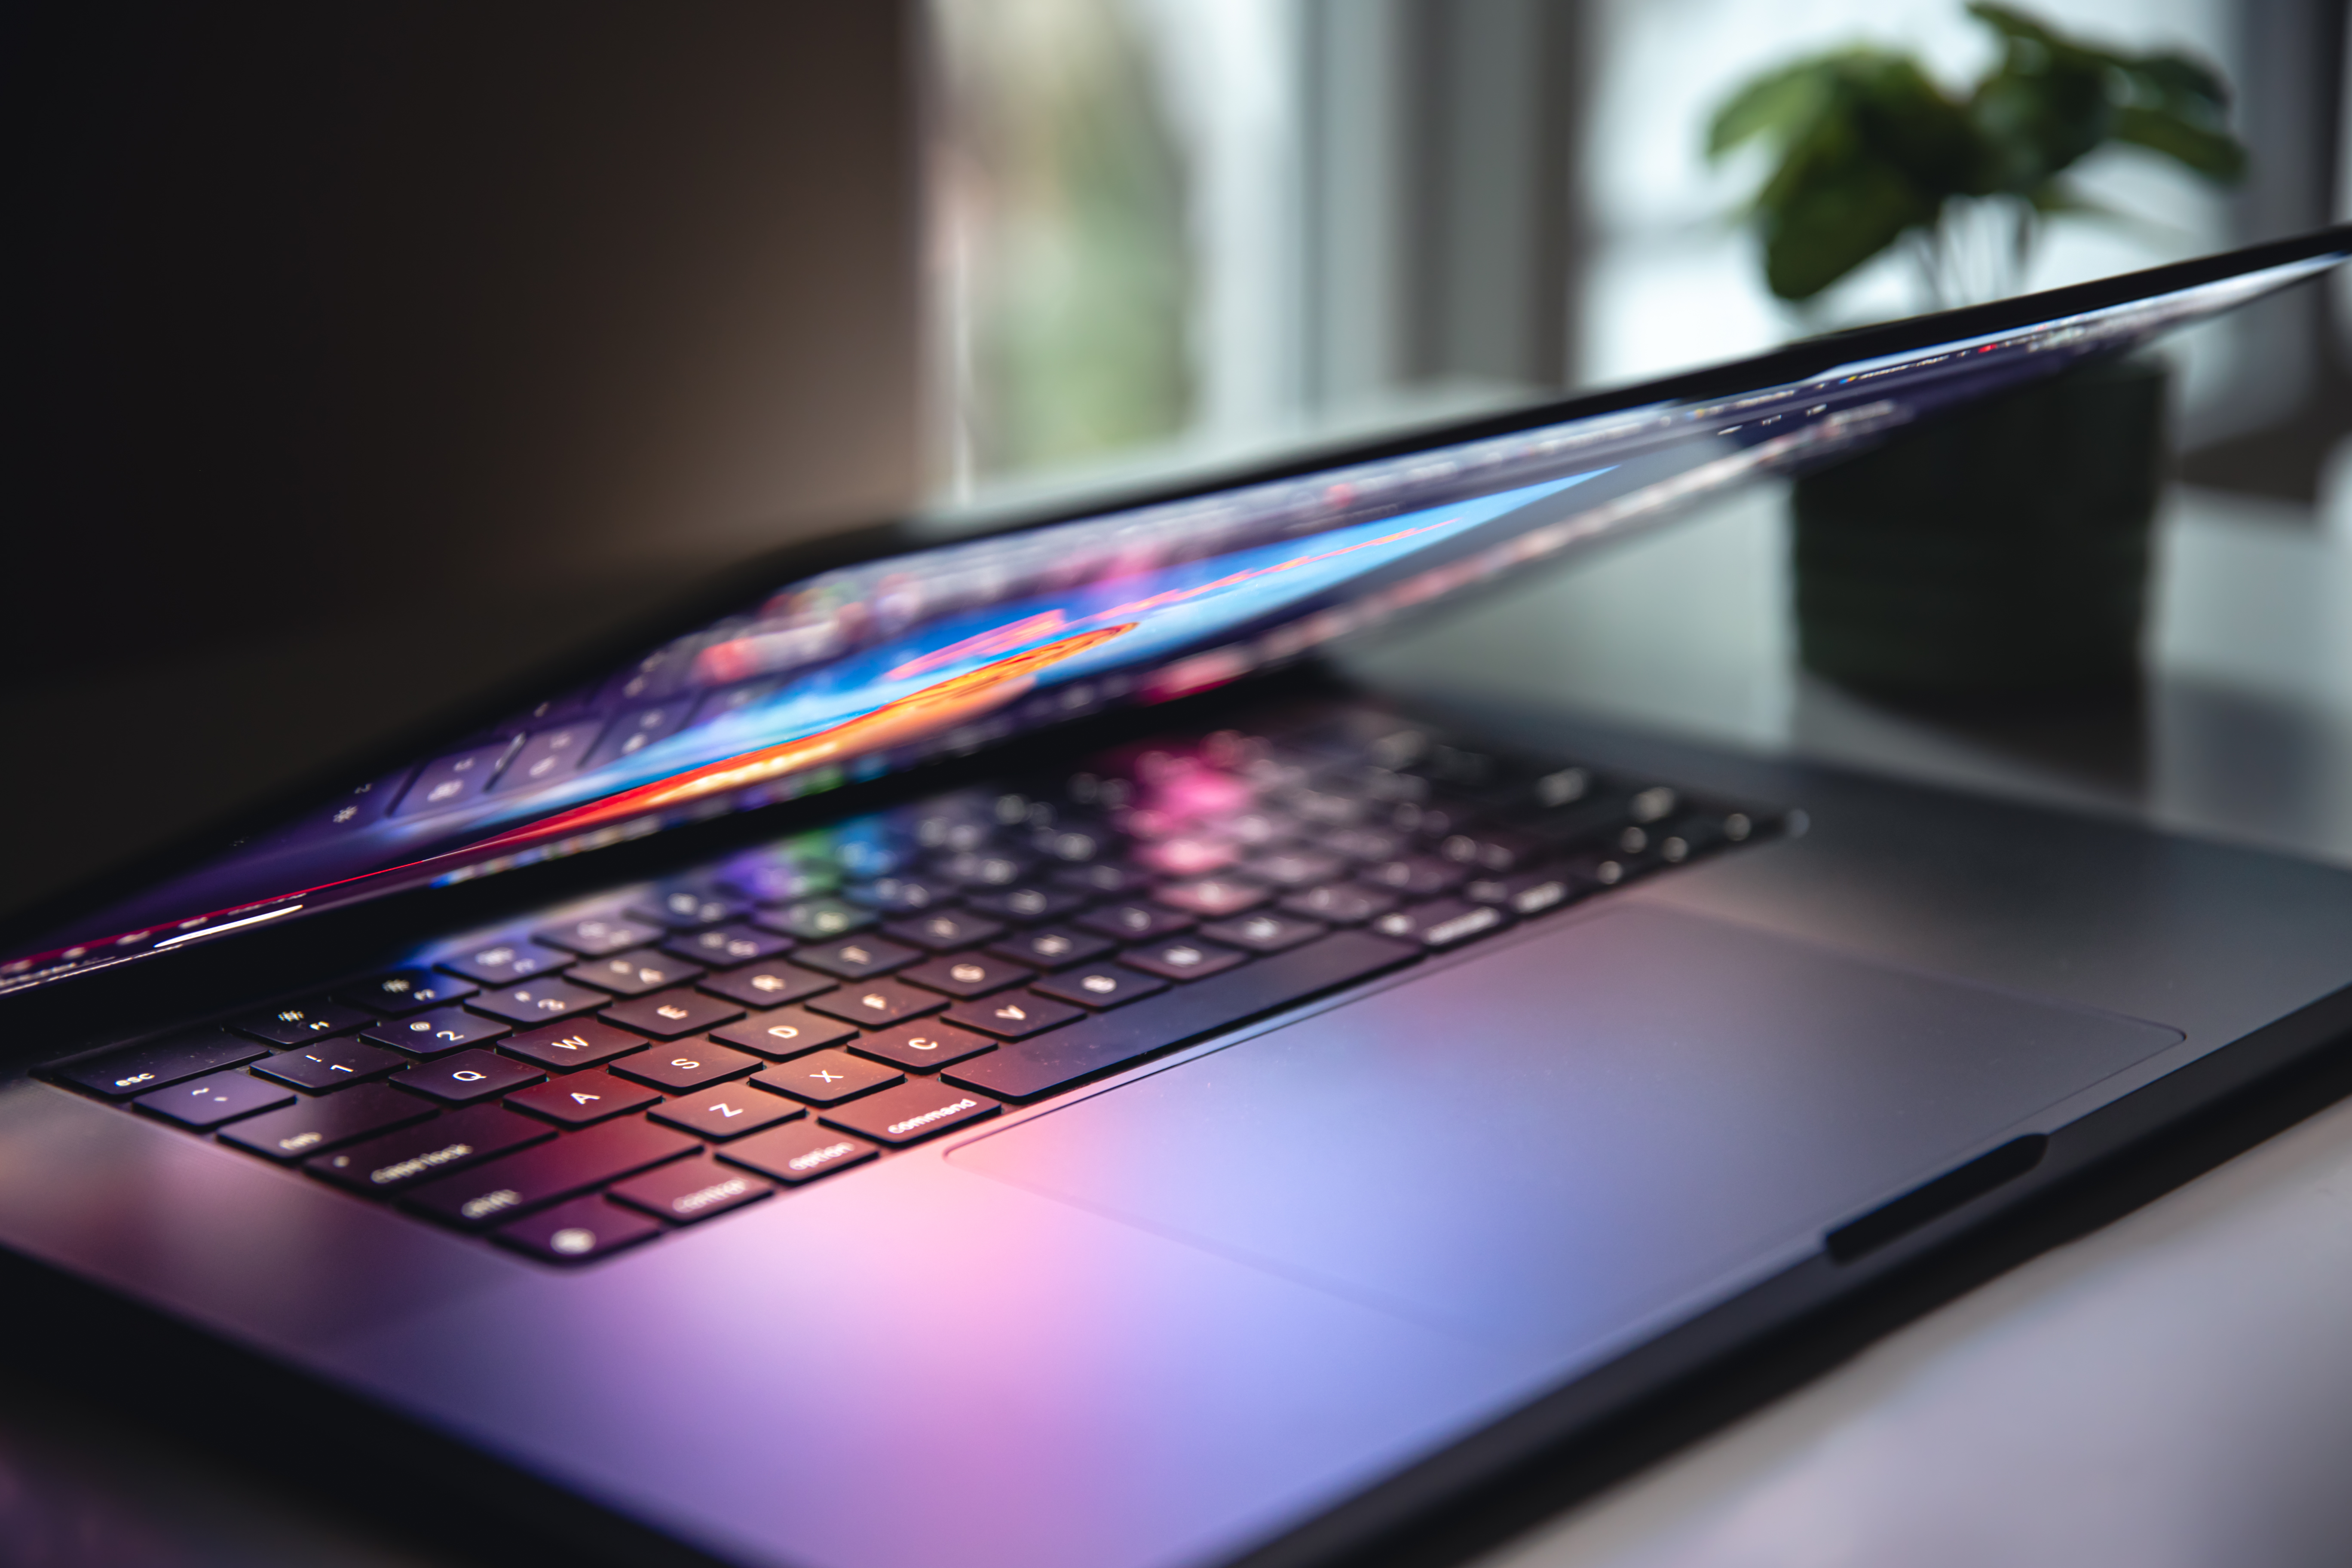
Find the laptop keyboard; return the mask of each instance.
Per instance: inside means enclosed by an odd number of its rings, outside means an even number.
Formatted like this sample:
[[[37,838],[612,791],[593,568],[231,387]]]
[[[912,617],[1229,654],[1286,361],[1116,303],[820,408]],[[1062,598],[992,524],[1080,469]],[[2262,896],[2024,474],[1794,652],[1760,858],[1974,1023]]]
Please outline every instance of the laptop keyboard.
[[[580,1263],[803,1186],[1261,1016],[1780,830],[1781,816],[1597,770],[1475,750],[1361,711],[1305,731],[1216,734],[1121,748],[1072,774],[960,790],[733,855],[709,868],[421,949],[407,963],[163,1037],[58,1064],[50,1079],[418,1216],[553,1262]]]

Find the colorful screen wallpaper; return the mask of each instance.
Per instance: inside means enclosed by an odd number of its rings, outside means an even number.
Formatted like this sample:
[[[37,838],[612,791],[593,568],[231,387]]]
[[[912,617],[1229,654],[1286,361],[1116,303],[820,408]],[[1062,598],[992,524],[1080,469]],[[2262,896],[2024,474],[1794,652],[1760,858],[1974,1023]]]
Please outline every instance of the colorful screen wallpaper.
[[[2129,344],[2334,264],[2332,258],[2294,265],[1706,401],[1664,402],[1100,516],[935,546],[790,583],[739,614],[650,649],[628,666],[383,777],[362,780],[281,826],[44,937],[0,964],[0,993],[420,884],[451,883],[872,777],[938,754],[967,752],[1111,706],[1167,700],[1289,660],[1404,609],[1659,517],[1695,495],[1820,458],[1935,410]]]

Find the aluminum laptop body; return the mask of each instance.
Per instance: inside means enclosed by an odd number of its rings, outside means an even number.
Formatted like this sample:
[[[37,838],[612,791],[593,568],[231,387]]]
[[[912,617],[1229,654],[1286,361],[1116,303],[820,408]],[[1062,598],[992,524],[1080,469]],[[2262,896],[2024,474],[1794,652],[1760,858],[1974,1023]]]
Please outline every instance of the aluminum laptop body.
[[[502,1509],[588,1556],[842,1568],[1148,1568],[1362,1558],[1410,1524],[2170,1133],[2226,1096],[2313,1060],[2352,1026],[2352,874],[2275,857],[1804,765],[1571,728],[1489,703],[1432,711],[1329,677],[1318,651],[1424,605],[1666,516],[1685,497],[1803,464],[2324,269],[2352,247],[2347,231],[1825,342],[1732,367],[1100,511],[953,538],[900,524],[761,566],[632,647],[579,658],[541,683],[22,923],[0,952],[0,1237],[37,1331],[121,1380],[218,1400],[221,1421],[368,1476],[404,1510]]]

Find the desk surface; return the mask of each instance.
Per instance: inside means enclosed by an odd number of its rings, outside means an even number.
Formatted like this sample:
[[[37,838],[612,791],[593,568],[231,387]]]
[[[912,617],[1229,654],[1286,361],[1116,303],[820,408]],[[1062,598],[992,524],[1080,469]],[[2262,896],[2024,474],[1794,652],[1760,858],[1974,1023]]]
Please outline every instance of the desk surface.
[[[1480,1568],[1868,1568],[2046,1563],[2075,1568],[2303,1568],[2352,1558],[2352,1492],[2342,1482],[2352,1431],[2352,1102],[2325,1112],[2084,1240],[2047,1254],[1880,1342],[1838,1370],[1484,1559]],[[1777,493],[1748,494],[1413,633],[1364,664],[1425,690],[1473,689],[1625,724],[2109,812],[2352,865],[2352,486],[2333,521],[2259,502],[2180,491],[2167,505],[2151,689],[2140,713],[1937,722],[1864,703],[1796,671],[1787,621],[1786,541]],[[457,1557],[397,1543],[273,1484],[266,1456],[206,1455],[0,1375],[0,1542],[22,1560],[121,1568],[456,1568]]]
[[[2316,1116],[2087,1238],[2043,1256],[1881,1341],[1836,1371],[1482,1560],[1479,1568],[1931,1568],[2044,1563],[2075,1568],[2298,1568],[2352,1561],[2352,1101]],[[2211,493],[2175,492],[2163,519],[2151,684],[2140,712],[1936,722],[1862,701],[1796,670],[1787,615],[1786,533],[1777,497],[1748,495],[1381,652],[1367,667],[1432,694],[1470,687],[1625,724],[2152,820],[2169,827],[2352,864],[2352,490],[2332,518]]]

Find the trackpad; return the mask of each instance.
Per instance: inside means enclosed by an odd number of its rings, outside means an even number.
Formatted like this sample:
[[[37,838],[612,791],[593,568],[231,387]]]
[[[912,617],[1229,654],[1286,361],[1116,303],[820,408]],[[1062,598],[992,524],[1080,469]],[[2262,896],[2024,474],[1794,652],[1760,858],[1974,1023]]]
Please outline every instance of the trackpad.
[[[1456,1331],[1569,1350],[1597,1349],[1645,1318],[1818,1240],[1821,1231],[1931,1176],[2036,1111],[2179,1040],[2172,1029],[1880,966],[1741,927],[1660,909],[1630,908],[1507,947],[1087,1100],[955,1151],[956,1164]]]

